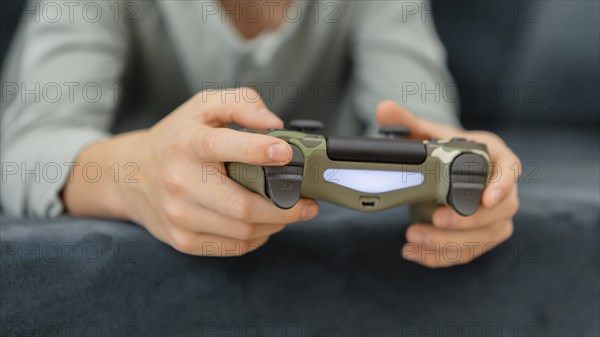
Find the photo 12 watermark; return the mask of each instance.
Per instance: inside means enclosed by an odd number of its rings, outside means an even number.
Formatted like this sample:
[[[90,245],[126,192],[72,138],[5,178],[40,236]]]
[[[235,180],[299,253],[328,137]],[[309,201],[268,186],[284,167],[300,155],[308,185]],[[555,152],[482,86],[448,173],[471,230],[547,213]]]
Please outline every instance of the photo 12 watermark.
[[[127,24],[138,23],[140,19],[140,4],[135,1],[115,1],[108,0],[104,1],[28,1],[26,6],[23,10],[21,21],[31,23],[47,23],[51,24],[58,23],[67,23],[72,24],[77,22],[81,22],[89,24],[95,24],[103,20],[113,24],[125,23]],[[10,1],[6,6],[10,10]]]
[[[449,0],[447,1],[438,1],[435,4],[429,1],[402,1],[402,23],[406,23],[412,21],[417,20],[424,23],[429,22],[433,23],[435,21],[453,23],[484,23],[488,25],[507,22],[513,24],[529,24],[538,23],[540,19],[540,4],[535,1],[514,1],[509,0],[493,1],[467,1]]]
[[[104,178],[117,183],[124,183],[128,184],[139,183],[137,176],[140,169],[136,162],[123,162],[125,163],[114,162],[109,166],[104,168],[97,162],[89,162],[81,163],[77,161],[60,163],[56,162],[32,162],[34,163],[23,162],[3,161],[1,167],[2,183],[15,182],[20,182],[21,184],[32,183],[49,183],[72,182],[77,178],[73,172],[74,167],[82,167],[78,171],[84,181],[88,183],[96,183],[100,181]]]
[[[39,262],[52,264],[99,263],[119,263],[132,264],[139,263],[138,253],[139,247],[138,242],[118,242],[108,245],[101,242],[93,241],[29,241],[25,242],[7,241],[1,241],[0,260],[3,262]]]

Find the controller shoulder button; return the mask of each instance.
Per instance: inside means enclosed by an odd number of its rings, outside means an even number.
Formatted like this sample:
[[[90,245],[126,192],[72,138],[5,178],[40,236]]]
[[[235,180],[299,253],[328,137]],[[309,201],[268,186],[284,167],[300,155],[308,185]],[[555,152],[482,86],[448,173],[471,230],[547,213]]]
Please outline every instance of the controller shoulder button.
[[[393,125],[389,126],[380,127],[379,132],[388,138],[401,138],[410,134],[411,131],[409,127],[404,126]]]
[[[305,147],[309,148],[313,148],[319,146],[321,143],[322,145],[323,140],[315,137],[304,137],[299,139],[299,140]]]
[[[289,122],[288,129],[291,130],[309,133],[313,133],[321,131],[324,129],[323,123],[319,121],[313,120],[296,119]]]

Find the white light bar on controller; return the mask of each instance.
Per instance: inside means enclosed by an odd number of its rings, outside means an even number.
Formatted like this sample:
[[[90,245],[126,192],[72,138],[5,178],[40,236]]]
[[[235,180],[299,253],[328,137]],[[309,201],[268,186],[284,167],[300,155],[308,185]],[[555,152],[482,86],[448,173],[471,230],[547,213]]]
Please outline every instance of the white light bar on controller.
[[[420,185],[424,182],[424,177],[422,173],[418,172],[393,171],[375,170],[346,169],[329,168],[324,171],[323,176],[325,181],[346,187],[360,192],[369,193],[381,193],[413,187]]]

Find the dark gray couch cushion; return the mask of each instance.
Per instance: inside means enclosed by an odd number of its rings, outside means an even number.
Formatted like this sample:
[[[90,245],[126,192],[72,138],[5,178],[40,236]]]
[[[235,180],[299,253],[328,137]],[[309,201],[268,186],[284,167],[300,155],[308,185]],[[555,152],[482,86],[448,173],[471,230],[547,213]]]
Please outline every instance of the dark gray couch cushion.
[[[374,214],[364,214],[323,204],[323,213],[312,222],[295,224],[273,237],[266,247],[240,258],[219,258],[186,256],[157,241],[136,225],[117,222],[63,218],[49,221],[2,219],[2,275],[0,279],[1,317],[4,334],[40,329],[39,335],[51,335],[54,330],[74,329],[76,335],[100,330],[104,336],[118,328],[119,333],[143,336],[190,335],[302,335],[340,336],[389,335],[419,336],[426,333],[440,335],[472,335],[532,336],[599,335],[599,214],[597,205],[553,199],[528,201],[517,217],[514,237],[472,264],[449,269],[432,270],[405,261],[399,256],[408,217],[405,208]]]
[[[564,126],[600,125],[600,97],[600,39],[600,1],[530,1],[508,0],[504,1],[488,0],[473,1],[463,0],[432,0],[437,30],[448,51],[449,65],[460,89],[462,121],[469,127],[482,128],[497,124],[514,125],[546,124]]]
[[[12,40],[13,35],[20,21],[21,14],[25,6],[26,1],[22,0],[5,0],[0,3],[0,65],[1,65],[5,55]]]
[[[560,126],[550,127],[540,127],[531,125],[506,128],[491,128],[498,133],[521,159],[523,166],[523,173],[519,180],[520,195],[528,200],[534,200],[540,197],[548,198],[567,199],[574,203],[578,201],[593,203],[600,206],[600,129],[594,126],[565,128]]]

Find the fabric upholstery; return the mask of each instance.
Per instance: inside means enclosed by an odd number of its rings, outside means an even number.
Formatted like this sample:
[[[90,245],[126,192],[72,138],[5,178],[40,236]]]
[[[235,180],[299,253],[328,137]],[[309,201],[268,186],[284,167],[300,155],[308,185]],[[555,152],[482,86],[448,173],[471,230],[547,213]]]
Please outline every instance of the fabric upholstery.
[[[599,212],[596,204],[553,199],[528,200],[516,218],[515,235],[509,240],[472,264],[448,269],[428,269],[403,260],[399,255],[408,214],[404,208],[373,214],[359,213],[324,204],[322,214],[311,222],[294,224],[272,238],[267,246],[240,258],[223,258],[186,256],[159,242],[137,225],[109,221],[62,218],[49,221],[2,219],[2,272],[0,292],[3,328],[20,333],[34,329],[74,329],[76,335],[83,335],[82,331],[100,331],[105,335],[117,328],[122,335],[150,336],[195,335],[331,336],[422,335],[563,336],[567,335],[590,336],[599,334]]]

